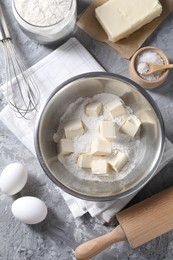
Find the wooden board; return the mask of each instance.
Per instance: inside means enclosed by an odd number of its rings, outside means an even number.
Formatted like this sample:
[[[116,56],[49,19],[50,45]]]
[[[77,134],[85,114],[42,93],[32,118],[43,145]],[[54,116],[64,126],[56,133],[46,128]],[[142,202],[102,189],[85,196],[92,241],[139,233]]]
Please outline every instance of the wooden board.
[[[127,59],[130,59],[135,52],[140,48],[145,41],[165,19],[173,9],[173,0],[160,0],[161,4],[162,4],[163,10],[161,16],[155,19],[151,22],[144,26],[140,29],[132,34],[127,38],[121,40],[115,43],[108,41],[108,38],[106,34],[95,17],[95,8],[107,1],[108,0],[93,0],[91,4],[89,6],[81,15],[78,20],[77,24],[80,28],[86,32],[92,37],[99,41],[103,42],[109,45],[123,57]]]

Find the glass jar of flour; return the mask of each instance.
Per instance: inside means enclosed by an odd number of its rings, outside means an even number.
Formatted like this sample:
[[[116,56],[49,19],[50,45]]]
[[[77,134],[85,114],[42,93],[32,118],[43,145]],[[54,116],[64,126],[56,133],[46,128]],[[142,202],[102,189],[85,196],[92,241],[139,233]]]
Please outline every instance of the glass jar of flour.
[[[21,28],[28,36],[34,40],[44,44],[59,41],[70,35],[74,31],[76,23],[77,11],[76,12],[77,7],[76,0],[12,0],[12,9],[15,17]]]

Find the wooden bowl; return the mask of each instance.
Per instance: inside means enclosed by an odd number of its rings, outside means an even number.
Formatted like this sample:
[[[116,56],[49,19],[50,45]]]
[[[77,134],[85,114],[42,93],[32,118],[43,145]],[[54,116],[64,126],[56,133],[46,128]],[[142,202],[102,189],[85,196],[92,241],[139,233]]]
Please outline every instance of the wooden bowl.
[[[169,71],[167,68],[158,79],[151,80],[145,79],[143,79],[137,71],[136,67],[137,59],[140,55],[147,51],[156,52],[162,58],[164,63],[169,65],[169,61],[167,57],[163,51],[155,47],[149,46],[139,49],[135,54],[134,54],[130,62],[129,67],[129,71],[131,79],[137,83],[141,86],[146,89],[152,89],[157,87],[161,85],[166,79],[169,73]]]

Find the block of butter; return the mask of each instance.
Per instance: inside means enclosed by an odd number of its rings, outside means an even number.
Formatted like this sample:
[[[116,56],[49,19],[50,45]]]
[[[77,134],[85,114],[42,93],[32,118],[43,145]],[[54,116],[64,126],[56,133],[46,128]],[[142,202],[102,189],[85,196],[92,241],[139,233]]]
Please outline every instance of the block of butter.
[[[119,40],[127,37],[134,32],[160,15],[162,11],[162,7],[159,0],[141,0],[143,1],[135,0],[110,0],[95,9],[95,15],[100,24],[103,28],[107,35],[110,41],[115,42]]]
[[[107,155],[111,154],[112,148],[111,142],[110,142],[107,140],[103,138],[98,137],[92,141],[91,146],[91,154],[94,155]]]
[[[77,119],[73,119],[75,120],[71,120],[65,123],[64,128],[66,138],[72,138],[83,135],[84,133],[83,125],[81,120]]]
[[[97,101],[90,103],[86,106],[86,115],[91,116],[99,116],[100,112],[102,108],[102,103]]]
[[[123,100],[119,99],[114,99],[114,100],[107,104],[106,107],[108,111],[109,111],[112,116],[113,117],[122,115],[126,113],[126,111]]]
[[[63,155],[68,155],[74,152],[73,143],[71,139],[60,139],[59,148],[59,153]]]
[[[124,166],[125,166],[128,161],[128,160],[127,156],[123,153],[119,151],[118,150],[114,157],[110,160],[109,161],[110,166],[114,169],[114,171],[118,173],[119,172],[121,171]]]
[[[80,155],[79,156],[77,161],[77,165],[81,168],[91,168],[92,159],[92,155],[88,154],[82,154]]]
[[[108,175],[108,164],[106,160],[104,159],[97,159],[92,161],[92,166],[91,168],[92,174],[102,175],[103,177],[103,175],[106,176]]]
[[[104,120],[100,122],[100,132],[103,137],[109,140],[115,139],[116,137],[116,132],[115,123],[112,121],[104,121]]]
[[[132,137],[134,137],[139,131],[141,125],[141,121],[134,115],[130,115],[125,121],[120,128],[120,131]]]

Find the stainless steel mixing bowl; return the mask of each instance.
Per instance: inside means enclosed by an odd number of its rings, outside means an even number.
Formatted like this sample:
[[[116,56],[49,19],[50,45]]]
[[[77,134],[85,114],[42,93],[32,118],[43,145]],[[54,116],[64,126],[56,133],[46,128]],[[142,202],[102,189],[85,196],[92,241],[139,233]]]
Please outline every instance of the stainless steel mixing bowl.
[[[164,147],[165,135],[163,120],[159,110],[150,95],[142,88],[132,81],[124,77],[110,73],[105,72],[94,72],[77,76],[63,83],[54,90],[40,110],[36,121],[35,130],[35,147],[38,159],[42,167],[49,178],[62,189],[74,196],[87,200],[100,201],[107,201],[126,196],[142,188],[154,175],[161,159]],[[107,181],[106,178],[101,181],[89,179],[85,180],[80,178],[73,173],[69,173],[63,165],[57,160],[57,146],[53,139],[53,135],[57,130],[60,118],[70,104],[80,97],[91,97],[96,94],[105,92],[114,94],[119,96],[124,100],[125,104],[133,109],[134,113],[142,121],[142,127],[140,131],[140,143],[138,149],[138,161],[132,171],[126,177],[119,180]]]

